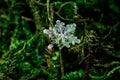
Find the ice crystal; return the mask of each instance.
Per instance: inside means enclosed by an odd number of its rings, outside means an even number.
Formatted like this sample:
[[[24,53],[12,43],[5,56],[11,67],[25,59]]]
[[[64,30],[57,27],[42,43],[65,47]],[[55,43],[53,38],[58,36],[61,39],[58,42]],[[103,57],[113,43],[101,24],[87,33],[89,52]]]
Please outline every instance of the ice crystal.
[[[60,21],[61,20],[57,20],[55,26],[55,27],[48,29],[44,29],[43,33],[44,31],[44,33],[49,35],[49,37],[51,40],[51,44],[57,44],[60,49],[63,49],[61,48],[65,47],[69,48],[71,44],[74,45],[76,44],[74,43],[80,43],[80,39],[76,39],[78,38],[72,34],[74,33],[76,28],[76,24],[75,23],[71,24],[69,24],[65,26],[65,23]]]

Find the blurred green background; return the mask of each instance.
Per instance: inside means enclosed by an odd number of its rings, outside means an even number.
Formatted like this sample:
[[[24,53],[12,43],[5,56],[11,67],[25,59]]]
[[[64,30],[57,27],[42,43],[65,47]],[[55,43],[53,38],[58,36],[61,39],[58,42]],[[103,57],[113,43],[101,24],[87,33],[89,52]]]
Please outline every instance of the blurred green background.
[[[115,80],[119,80],[120,78],[120,34],[120,0],[0,0],[0,80],[61,80]],[[76,23],[77,27],[75,35],[81,40],[81,43],[70,47],[69,49],[64,47],[61,52],[62,54],[62,58],[64,67],[64,71],[65,75],[61,75],[59,58],[59,54],[58,47],[55,45],[53,50],[48,50],[46,46],[50,43],[50,39],[42,33],[45,28],[54,27],[55,21],[57,20],[67,23],[65,24]]]

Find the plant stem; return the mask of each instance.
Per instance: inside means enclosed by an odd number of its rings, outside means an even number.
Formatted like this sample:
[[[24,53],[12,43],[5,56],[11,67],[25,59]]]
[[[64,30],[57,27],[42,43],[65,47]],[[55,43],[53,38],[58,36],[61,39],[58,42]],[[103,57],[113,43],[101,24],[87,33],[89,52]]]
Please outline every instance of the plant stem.
[[[59,49],[60,53],[60,63],[61,75],[62,77],[64,74],[64,68],[63,64],[62,57],[61,49]]]
[[[47,11],[48,19],[50,23],[50,27],[53,27],[52,16],[51,17],[52,12],[50,15],[50,0],[47,0]]]

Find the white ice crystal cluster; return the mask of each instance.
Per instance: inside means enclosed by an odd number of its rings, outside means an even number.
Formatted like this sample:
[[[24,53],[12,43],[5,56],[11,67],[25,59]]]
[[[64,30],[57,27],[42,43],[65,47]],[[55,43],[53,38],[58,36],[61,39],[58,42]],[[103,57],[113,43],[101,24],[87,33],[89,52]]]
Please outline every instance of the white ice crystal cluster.
[[[63,49],[61,48],[65,47],[69,48],[71,44],[74,45],[76,44],[74,43],[80,43],[80,39],[76,39],[78,38],[72,34],[74,33],[76,28],[76,24],[75,23],[71,24],[69,24],[65,26],[65,23],[60,21],[61,20],[57,20],[55,26],[55,27],[48,29],[44,29],[43,33],[44,31],[44,33],[49,35],[49,37],[51,40],[52,41],[50,45],[52,45],[57,44],[60,49]]]

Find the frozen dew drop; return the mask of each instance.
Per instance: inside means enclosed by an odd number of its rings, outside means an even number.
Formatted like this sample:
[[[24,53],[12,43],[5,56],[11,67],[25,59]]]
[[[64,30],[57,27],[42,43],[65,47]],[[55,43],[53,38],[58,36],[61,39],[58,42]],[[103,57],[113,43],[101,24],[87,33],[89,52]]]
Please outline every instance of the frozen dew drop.
[[[48,47],[49,50],[52,50],[53,46],[53,44],[49,44]]]
[[[79,43],[82,42],[78,39],[77,38],[76,43]]]
[[[44,29],[43,32],[44,34],[48,34],[48,30],[46,29]]]

